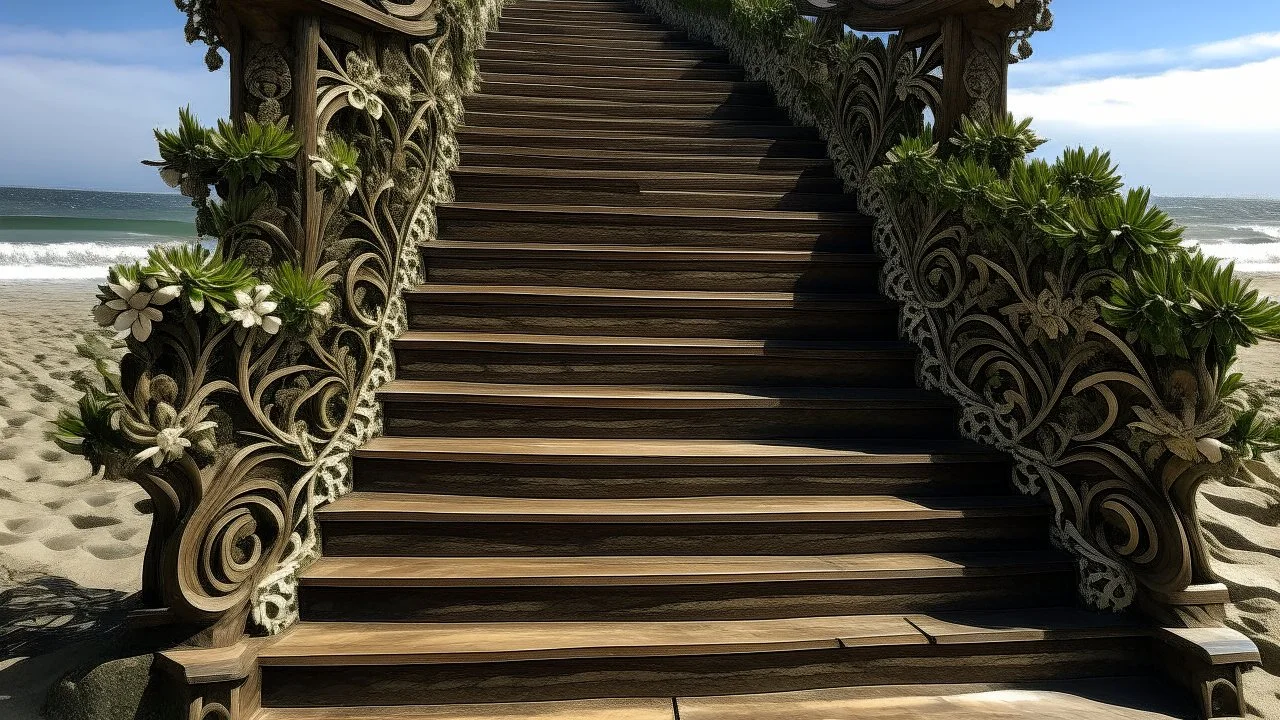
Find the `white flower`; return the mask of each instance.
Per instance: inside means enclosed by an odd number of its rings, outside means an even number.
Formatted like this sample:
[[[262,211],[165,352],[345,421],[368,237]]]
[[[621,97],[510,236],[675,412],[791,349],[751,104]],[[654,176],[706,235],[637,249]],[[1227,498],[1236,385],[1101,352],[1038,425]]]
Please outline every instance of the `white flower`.
[[[216,427],[216,423],[212,421],[204,421],[189,428],[177,427],[167,427],[159,430],[153,440],[154,445],[146,448],[135,455],[135,459],[142,461],[150,459],[154,467],[159,467],[163,464],[177,460],[184,456],[186,449],[191,447],[193,443],[186,435],[195,435]]]
[[[182,173],[176,169],[171,167],[163,167],[159,173],[161,178],[169,188],[176,188],[180,186],[182,181]]]
[[[333,177],[335,168],[333,163],[327,159],[316,155],[310,155],[309,158],[316,173],[324,178],[329,179]]]
[[[277,307],[277,303],[267,299],[273,290],[270,285],[263,284],[255,287],[252,295],[243,291],[236,291],[235,298],[238,307],[230,311],[229,316],[234,320],[240,322],[245,329],[260,326],[269,334],[274,334],[278,332],[281,326],[281,320],[277,317],[270,315]]]
[[[332,312],[331,304],[327,301],[321,301],[313,310],[314,313],[324,318],[328,318]]]
[[[130,335],[140,342],[147,341],[152,331],[152,323],[163,320],[163,313],[157,308],[167,304],[179,296],[181,288],[174,285],[159,287],[156,278],[149,278],[141,284],[131,280],[123,279],[118,283],[109,283],[108,288],[117,296],[95,308],[93,314],[96,321],[103,327],[110,325],[117,331],[116,339],[122,339]]]
[[[353,177],[348,177],[342,181],[341,186],[349,197],[356,192],[358,187],[357,180]]]

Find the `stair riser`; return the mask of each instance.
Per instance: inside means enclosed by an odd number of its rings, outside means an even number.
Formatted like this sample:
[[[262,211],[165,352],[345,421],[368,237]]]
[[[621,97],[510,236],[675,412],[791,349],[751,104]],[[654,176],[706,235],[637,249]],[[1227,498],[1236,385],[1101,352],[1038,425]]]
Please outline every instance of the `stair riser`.
[[[750,523],[698,522],[644,524],[596,522],[587,523],[411,522],[347,522],[320,515],[325,556],[382,557],[548,557],[658,555],[790,555],[886,552],[917,552],[928,553],[1045,548],[1047,539],[1047,517],[1041,515],[940,519],[848,522],[776,521]]]
[[[567,74],[579,74],[581,66],[616,68],[620,71],[631,69],[639,73],[625,76],[646,76],[650,71],[667,72],[712,71],[718,73],[732,73],[734,78],[740,79],[744,77],[740,69],[727,62],[727,55],[716,51],[667,51],[656,54],[652,51],[627,51],[603,48],[557,48],[544,45],[523,43],[494,47],[490,46],[478,51],[476,57],[481,69],[492,68],[490,62],[505,61],[516,65],[519,72],[533,72],[537,64],[555,64],[560,61]]]
[[[754,495],[893,495],[915,497],[940,497],[997,495],[1008,492],[1010,470],[1005,464],[992,462],[934,463],[878,465],[820,465],[715,464],[655,465],[632,459],[600,463],[577,462],[569,458],[545,464],[488,463],[372,458],[356,454],[354,462],[354,488],[362,491],[542,498],[583,498],[682,497]]]
[[[447,208],[441,208],[438,237],[447,241],[507,242],[517,237],[521,242],[541,242],[571,244],[608,244],[811,251],[871,253],[870,228],[854,226],[848,228],[819,231],[805,229],[802,223],[788,223],[780,228],[778,223],[767,220],[738,222],[739,228],[731,230],[698,227],[695,219],[676,219],[665,226],[590,224],[568,218],[566,225],[549,222],[515,222],[471,220],[456,220],[446,216]],[[731,224],[730,219],[724,219],[720,227]]]
[[[855,357],[845,360],[754,357],[701,359],[634,355],[592,355],[444,350],[400,350],[396,352],[398,378],[482,382],[563,384],[628,384],[713,385],[718,384],[790,386],[914,387],[914,357],[864,359]]]
[[[564,261],[515,258],[504,261],[481,256],[464,257],[459,253],[441,256],[427,248],[424,252],[428,282],[488,285],[519,285],[629,289],[775,291],[818,291],[876,293],[880,267],[873,263],[822,263],[807,267],[802,263],[756,263],[738,262],[721,264],[723,271],[713,271],[714,262],[693,263],[672,261],[636,262],[594,260]]]
[[[413,703],[485,703],[500,697],[505,702],[607,697],[665,697],[789,691],[828,687],[919,683],[923,677],[930,683],[1019,682],[1131,675],[1136,667],[1149,668],[1150,641],[1138,639],[1028,642],[1014,648],[977,645],[850,648],[674,657],[576,659],[410,666],[267,667],[262,670],[264,706],[399,705]]]
[[[734,339],[750,339],[765,336],[777,339],[897,339],[897,311],[877,305],[865,312],[845,309],[830,311],[811,310],[669,309],[616,308],[583,306],[536,306],[515,298],[510,305],[445,303],[409,296],[410,326],[416,330],[439,331],[628,336],[675,337],[712,337]]]
[[[498,25],[497,31],[489,35],[496,37],[504,37],[508,33],[515,33],[527,36],[540,36],[569,43],[584,39],[629,42],[662,43],[672,41],[684,44],[689,40],[685,32],[661,29],[660,25],[651,24],[647,26],[633,27],[600,27],[584,24],[548,21],[547,19],[524,19],[504,14]]]
[[[503,21],[537,25],[541,27],[556,25],[572,28],[607,29],[618,31],[640,30],[663,31],[669,29],[650,15],[639,12],[609,12],[570,10],[543,10],[514,7],[504,10],[502,16]]]
[[[550,113],[572,118],[598,117],[632,119],[646,117],[660,119],[721,120],[748,121],[762,123],[785,124],[788,118],[777,108],[707,104],[646,104],[642,102],[597,102],[511,96],[475,95],[467,101],[467,109],[482,112],[507,113]]]
[[[642,82],[650,82],[655,80],[688,81],[742,81],[746,78],[743,72],[724,64],[707,62],[703,63],[695,62],[674,65],[666,68],[646,67],[639,62],[634,62],[612,66],[606,58],[594,62],[582,60],[575,62],[533,61],[524,53],[491,53],[481,57],[480,66],[482,77],[487,73],[526,73],[553,76],[599,78],[604,81],[621,78],[627,78]]]
[[[563,11],[630,14],[643,13],[643,9],[631,2],[586,1],[576,2],[569,0],[522,0],[518,2],[509,4],[504,7],[504,16],[510,10],[517,10],[533,12],[559,12]]]
[[[771,96],[758,90],[696,90],[669,85],[655,89],[636,89],[621,87],[603,87],[579,84],[573,80],[542,77],[534,81],[501,82],[492,77],[485,77],[482,89],[487,95],[507,97],[556,98],[669,105],[689,104],[720,105],[760,108],[772,107],[773,102]]]
[[[466,123],[472,126],[559,129],[570,123],[577,129],[629,132],[683,137],[809,139],[814,138],[814,131],[810,128],[742,122],[699,120],[666,121],[600,117],[569,117],[551,112],[524,111],[518,112],[480,112],[469,106],[466,113]]]
[[[720,97],[743,96],[771,96],[768,86],[759,82],[735,82],[664,78],[600,76],[587,74],[577,76],[533,70],[521,67],[515,72],[510,71],[502,72],[488,68],[482,77],[485,84],[501,83],[504,88],[516,88],[528,85],[556,85],[580,88],[592,88],[606,92],[616,90],[636,91],[663,95],[674,92],[691,93],[710,93]]]
[[[580,586],[565,583],[547,587],[378,587],[338,588],[304,584],[299,592],[303,621],[386,622],[459,622],[617,620],[621,621],[738,620],[941,611],[977,607],[992,610],[1052,605],[1075,592],[1075,573],[1059,571],[979,577],[915,578],[682,585]]]
[[[475,402],[432,402],[425,399],[413,402],[383,402],[385,433],[390,436],[613,438],[720,439],[823,438],[923,438],[952,436],[956,420],[954,411],[948,408],[803,409],[783,408],[701,408],[679,409],[654,408],[534,407],[517,403],[499,405]]]
[[[670,48],[665,49],[631,48],[626,47],[519,41],[490,41],[485,49],[477,52],[477,58],[482,63],[489,59],[521,59],[552,63],[558,58],[575,64],[606,65],[616,63],[621,66],[666,68],[707,67],[723,68],[729,66],[727,53],[719,50],[686,49]],[[704,66],[707,61],[713,65]]]
[[[834,193],[823,194],[809,193],[772,194],[752,193],[667,192],[656,191],[634,192],[598,192],[561,188],[539,187],[531,177],[528,187],[482,186],[470,181],[458,182],[459,176],[455,176],[456,197],[459,201],[531,204],[566,204],[623,207],[684,207],[693,208],[806,211],[852,211],[855,206],[853,196]]]
[[[456,194],[475,193],[477,202],[499,202],[486,194],[499,188],[540,191],[543,203],[564,191],[584,192],[605,195],[652,193],[679,194],[695,192],[722,198],[745,193],[774,195],[782,203],[788,195],[841,195],[840,184],[833,179],[827,178],[758,175],[754,176],[720,176],[692,173],[664,176],[660,174],[635,179],[594,177],[569,171],[542,173],[522,170],[517,174],[495,174],[456,172],[452,175]],[[850,197],[839,209],[849,211],[854,208]],[[760,203],[760,199],[750,199],[751,203]],[[706,246],[700,241],[692,246]]]
[[[586,137],[576,134],[515,135],[503,132],[480,132],[464,130],[458,134],[459,143],[471,147],[560,148],[578,150],[595,150],[611,152],[650,152],[671,155],[708,155],[724,158],[826,159],[826,148],[819,143],[808,141],[776,141],[745,139],[699,139],[671,137],[632,137],[621,135],[610,137]]]
[[[486,34],[486,48],[499,49],[519,49],[518,45],[533,44],[550,46],[542,49],[556,51],[562,48],[571,52],[602,51],[606,54],[615,50],[633,53],[664,55],[668,53],[676,53],[678,58],[685,53],[698,53],[693,57],[710,57],[728,59],[728,53],[704,42],[696,42],[680,36],[665,38],[631,38],[635,33],[614,33],[605,36],[589,37],[572,37],[557,33],[549,33],[544,29],[539,29],[534,32],[523,32],[501,29]]]
[[[746,174],[754,173],[775,174],[791,177],[798,173],[811,172],[830,178],[834,178],[828,160],[815,158],[748,158],[705,156],[668,156],[664,155],[619,157],[561,157],[553,155],[517,154],[500,147],[473,146],[462,148],[461,163],[467,167],[548,168],[580,170],[665,171]]]

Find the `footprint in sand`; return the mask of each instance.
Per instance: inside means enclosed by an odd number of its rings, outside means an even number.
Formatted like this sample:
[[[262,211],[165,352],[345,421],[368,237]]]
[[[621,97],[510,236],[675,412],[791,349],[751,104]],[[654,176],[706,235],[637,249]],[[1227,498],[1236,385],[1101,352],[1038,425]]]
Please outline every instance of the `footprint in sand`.
[[[7,445],[0,448],[0,461],[7,461],[16,459],[19,453],[18,448],[12,445]],[[12,438],[12,434],[17,434],[17,429],[6,429],[3,434],[6,435],[6,439]]]
[[[139,554],[143,549],[123,543],[113,543],[111,544],[91,544],[85,547],[94,556],[102,560],[116,560],[130,557]]]
[[[57,397],[56,391],[52,388],[42,383],[36,383],[33,388],[32,396],[37,402],[46,403],[55,400]]]
[[[48,501],[41,503],[46,507],[52,510],[58,510],[73,501],[75,499],[63,499]]]
[[[29,415],[19,415],[9,419],[7,424],[16,428],[25,426],[33,417]]]
[[[113,528],[107,532],[114,538],[119,541],[126,541],[138,534],[139,528],[122,527],[120,528]]]
[[[46,462],[57,462],[63,458],[63,454],[59,451],[55,449],[45,449],[39,453],[39,457]]]
[[[0,532],[0,546],[4,546],[13,545],[24,541],[26,538],[15,534],[4,532]]]
[[[86,496],[82,498],[86,504],[95,508],[104,506],[116,500],[119,493],[105,491]]]
[[[27,517],[25,518],[17,518],[5,520],[4,525],[9,531],[24,535],[35,533],[48,527],[53,524],[54,520],[47,517]]]
[[[106,516],[94,515],[86,515],[72,514],[69,519],[73,526],[80,530],[105,527],[122,523],[121,519]]]
[[[80,546],[83,539],[79,534],[65,534],[47,538],[41,541],[43,545],[51,550],[62,552],[72,550]]]

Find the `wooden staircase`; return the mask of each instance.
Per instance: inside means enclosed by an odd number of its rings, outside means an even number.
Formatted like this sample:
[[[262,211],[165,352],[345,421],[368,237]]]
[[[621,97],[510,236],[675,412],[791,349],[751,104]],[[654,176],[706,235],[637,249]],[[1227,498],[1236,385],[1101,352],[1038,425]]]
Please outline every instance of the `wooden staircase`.
[[[509,6],[481,54],[482,93],[468,100],[455,203],[439,209],[439,239],[425,248],[426,283],[407,295],[412,329],[397,341],[398,379],[383,389],[386,435],[357,452],[354,493],[318,511],[325,555],[300,577],[301,623],[259,651],[261,718],[284,720],[473,719],[744,720],[917,717],[1150,717],[1185,714],[1179,694],[1153,675],[1151,633],[1128,619],[1076,610],[1076,565],[1049,545],[1049,508],[1010,491],[1006,461],[958,438],[953,404],[913,385],[914,349],[897,336],[897,308],[878,293],[869,219],[856,213],[814,132],[791,126],[762,83],[748,82],[723,51],[688,40],[624,1],[522,0]]]

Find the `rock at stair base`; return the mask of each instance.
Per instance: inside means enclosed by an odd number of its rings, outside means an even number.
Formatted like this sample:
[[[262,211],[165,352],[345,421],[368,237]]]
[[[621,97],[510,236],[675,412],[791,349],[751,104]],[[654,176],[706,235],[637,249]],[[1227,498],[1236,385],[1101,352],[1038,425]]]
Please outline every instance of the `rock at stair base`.
[[[163,680],[152,675],[153,654],[146,654],[103,662],[90,670],[74,672],[61,680],[50,690],[45,710],[46,720],[169,720],[182,717],[182,709],[173,694],[165,690]]]

